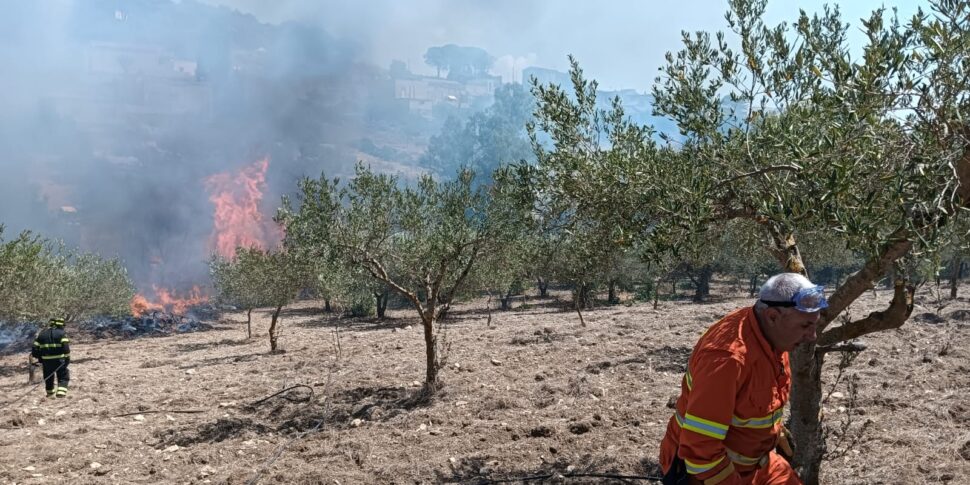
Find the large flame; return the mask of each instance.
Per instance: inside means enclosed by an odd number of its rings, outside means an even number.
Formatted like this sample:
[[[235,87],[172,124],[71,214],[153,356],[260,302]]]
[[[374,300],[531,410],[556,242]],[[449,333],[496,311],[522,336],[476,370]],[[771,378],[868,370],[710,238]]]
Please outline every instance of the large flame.
[[[155,301],[151,301],[143,295],[138,294],[133,297],[130,303],[130,308],[132,315],[138,316],[155,311],[161,311],[177,315],[184,315],[189,308],[208,302],[208,298],[199,286],[194,286],[187,295],[179,296],[175,291],[164,288],[153,286],[153,290],[155,294]]]
[[[233,258],[237,247],[253,247],[264,248],[281,240],[281,231],[271,219],[263,217],[258,208],[266,186],[265,178],[269,163],[268,157],[244,168],[237,173],[225,172],[215,174],[205,178],[205,185],[210,195],[209,198],[215,206],[214,219],[214,227],[210,242],[211,248],[224,257]]]
[[[263,217],[258,209],[266,187],[265,178],[269,163],[267,157],[236,172],[222,172],[207,177],[204,182],[210,198],[215,207],[213,231],[210,240],[211,249],[226,258],[233,258],[237,247],[254,247],[263,248],[278,243],[282,237],[282,232],[271,219]],[[142,294],[135,295],[130,303],[131,314],[138,316],[155,311],[183,315],[190,307],[208,302],[208,296],[196,285],[186,296],[169,289],[153,286],[154,298],[150,299]],[[152,264],[161,264],[161,258],[153,259]]]

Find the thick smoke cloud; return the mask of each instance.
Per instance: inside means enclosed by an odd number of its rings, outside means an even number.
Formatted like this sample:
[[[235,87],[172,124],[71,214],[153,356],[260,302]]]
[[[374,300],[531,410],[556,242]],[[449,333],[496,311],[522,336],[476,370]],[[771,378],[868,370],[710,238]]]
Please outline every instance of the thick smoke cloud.
[[[521,81],[521,70],[531,65],[565,70],[567,54],[573,53],[603,88],[648,90],[665,51],[677,49],[681,31],[722,29],[726,3],[692,0],[670,4],[632,0],[601,2],[547,0],[520,1],[432,0],[346,2],[335,0],[49,0],[8,0],[0,8],[0,220],[10,234],[27,228],[107,256],[121,256],[139,286],[183,287],[205,280],[213,211],[203,180],[216,173],[239,170],[269,156],[264,212],[268,217],[298,176],[348,175],[359,158],[382,169],[409,172],[435,126],[401,111],[393,99],[394,86],[386,68],[393,59],[403,60],[412,71],[430,73],[421,56],[429,46],[451,43],[481,47],[497,58],[492,70],[508,81]],[[769,7],[769,21],[795,18],[797,5],[772,0]],[[844,4],[846,18],[854,21],[879,5],[877,0]],[[823,0],[806,0],[799,5],[811,12],[819,10]],[[913,12],[915,2],[903,2],[901,14]],[[367,158],[358,147],[386,155]]]
[[[300,175],[349,172],[357,156],[346,149],[365,130],[366,97],[354,88],[362,76],[372,82],[376,74],[356,61],[356,49],[317,28],[299,25],[269,26],[241,13],[194,2],[85,0],[23,1],[5,2],[0,20],[0,126],[0,219],[8,234],[28,229],[107,256],[121,257],[142,290],[155,285],[178,288],[205,281],[213,208],[203,181],[212,174],[238,170],[268,156],[271,161],[263,203],[265,215],[271,216],[281,196]]]

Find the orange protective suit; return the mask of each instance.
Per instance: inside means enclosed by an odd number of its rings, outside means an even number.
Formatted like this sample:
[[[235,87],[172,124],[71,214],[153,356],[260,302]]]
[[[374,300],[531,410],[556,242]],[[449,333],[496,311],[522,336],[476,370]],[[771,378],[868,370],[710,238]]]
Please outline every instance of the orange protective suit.
[[[709,328],[697,343],[689,360],[675,414],[671,418],[661,445],[660,464],[665,472],[670,469],[676,456],[684,460],[691,483],[730,485],[764,484],[779,485],[801,485],[800,481],[786,460],[773,451],[778,442],[784,408],[790,393],[790,370],[788,352],[774,352],[760,329],[752,306],[731,313]]]

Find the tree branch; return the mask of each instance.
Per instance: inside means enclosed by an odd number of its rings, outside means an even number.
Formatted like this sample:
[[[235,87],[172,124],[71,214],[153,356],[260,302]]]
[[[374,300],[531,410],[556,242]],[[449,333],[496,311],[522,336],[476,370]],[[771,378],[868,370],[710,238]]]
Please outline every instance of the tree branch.
[[[960,185],[957,190],[957,195],[960,199],[959,203],[964,207],[970,206],[970,150],[967,150],[959,160],[955,163],[954,170]],[[964,131],[966,136],[970,137],[970,127],[966,127]]]
[[[414,304],[416,309],[423,314],[424,310],[418,298],[414,293],[409,291],[390,278],[386,270],[380,262],[362,250],[363,256],[360,260],[362,264],[371,274],[375,278],[383,282],[406,298]]]
[[[768,224],[768,231],[774,243],[773,247],[768,248],[769,252],[773,254],[781,265],[784,271],[802,274],[808,277],[800,252],[793,234],[783,234],[777,224]]]
[[[847,342],[845,343],[828,345],[824,346],[816,346],[816,354],[821,354],[833,352],[861,352],[867,349],[867,345],[857,342]]]
[[[462,271],[456,279],[454,283],[445,293],[445,305],[450,307],[450,304],[458,287],[462,284],[464,280],[468,275],[477,257],[480,250],[480,246],[474,246],[472,252]]]
[[[821,317],[818,330],[820,334],[828,324],[863,293],[872,288],[872,283],[887,272],[893,263],[907,253],[914,244],[907,238],[909,231],[905,229],[899,229],[890,236],[890,241],[884,245],[879,255],[868,260],[860,270],[850,276],[846,280],[833,294],[828,300],[829,306],[821,312]]]
[[[906,321],[913,311],[913,296],[915,292],[915,288],[904,280],[900,279],[895,281],[894,296],[887,310],[871,313],[864,319],[847,323],[841,326],[830,329],[819,336],[818,346],[826,346],[857,338],[864,335],[880,331],[898,328]]]
[[[721,181],[715,184],[715,188],[720,188],[735,181],[745,178],[761,175],[768,173],[782,171],[798,171],[802,168],[795,165],[789,164],[787,165],[783,165],[771,166],[750,172],[743,173]]]

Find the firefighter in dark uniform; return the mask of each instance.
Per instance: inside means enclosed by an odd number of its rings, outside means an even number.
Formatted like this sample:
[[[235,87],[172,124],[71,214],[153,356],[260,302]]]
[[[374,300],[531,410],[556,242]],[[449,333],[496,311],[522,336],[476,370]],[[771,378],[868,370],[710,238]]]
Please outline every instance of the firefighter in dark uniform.
[[[60,318],[51,318],[49,327],[40,331],[33,344],[32,356],[42,363],[47,398],[55,397],[60,398],[67,396],[69,381],[69,371],[70,355],[69,340],[64,329],[65,320]],[[56,390],[55,387],[55,376],[56,378]]]

